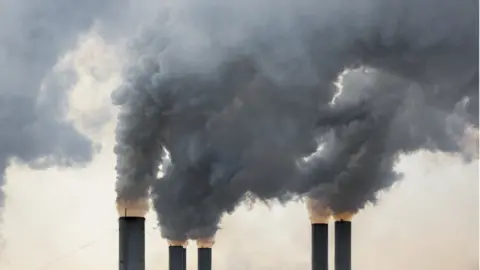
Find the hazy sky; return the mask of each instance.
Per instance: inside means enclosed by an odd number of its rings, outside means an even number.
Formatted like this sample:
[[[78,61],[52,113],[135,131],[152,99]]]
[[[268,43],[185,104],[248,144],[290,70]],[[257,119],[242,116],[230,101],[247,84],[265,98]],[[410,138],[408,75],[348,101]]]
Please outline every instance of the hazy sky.
[[[81,169],[51,169],[43,171],[33,171],[18,163],[10,167],[7,173],[8,182],[5,188],[7,196],[3,227],[7,245],[0,253],[0,268],[12,270],[63,269],[116,269],[118,248],[117,235],[117,218],[114,204],[115,158],[111,150],[114,143],[113,132],[115,123],[114,110],[109,104],[109,93],[120,83],[121,54],[106,43],[93,30],[79,39],[76,49],[60,59],[55,69],[60,73],[65,70],[75,71],[78,79],[73,89],[70,101],[71,115],[80,130],[91,135],[103,146],[103,150],[88,167]],[[354,220],[353,233],[353,262],[355,270],[473,270],[478,260],[478,216],[478,162],[466,164],[458,157],[425,153],[403,158],[397,168],[406,174],[405,179],[383,195],[378,205],[361,211]],[[257,205],[252,211],[242,207],[233,215],[224,218],[214,251],[214,269],[241,270],[289,270],[310,269],[310,229],[305,208],[302,204],[292,203],[286,207],[276,206],[271,209]],[[167,270],[167,246],[155,226],[155,217],[150,215],[147,219],[147,270]],[[188,259],[190,269],[195,269],[196,258],[195,245],[191,243]],[[96,124],[111,119],[101,130]]]

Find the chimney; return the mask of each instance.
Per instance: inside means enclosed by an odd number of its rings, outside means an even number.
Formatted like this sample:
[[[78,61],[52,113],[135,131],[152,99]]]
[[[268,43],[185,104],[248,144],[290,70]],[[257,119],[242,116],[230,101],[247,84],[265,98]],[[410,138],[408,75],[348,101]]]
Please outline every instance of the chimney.
[[[312,223],[311,226],[312,233],[311,237],[312,247],[312,270],[328,270],[328,223],[319,224],[321,223]]]
[[[214,239],[200,239],[197,241],[198,253],[198,270],[212,270],[212,247],[214,243]]]
[[[125,216],[119,218],[119,270],[145,270],[145,218],[141,217]]]
[[[351,270],[351,229],[352,231],[351,223],[351,219],[354,215],[348,214],[335,215],[335,270]]]
[[[169,270],[186,270],[186,241],[169,241],[170,246],[169,247]]]
[[[328,270],[328,252],[329,248],[328,241],[328,222],[331,214],[329,209],[325,206],[326,204],[319,200],[309,199],[307,201],[307,208],[309,213],[309,217],[311,224],[311,264],[312,270]]]
[[[119,270],[145,270],[145,215],[148,211],[148,199],[142,198],[134,200],[124,200],[117,197],[116,206],[119,217]]]

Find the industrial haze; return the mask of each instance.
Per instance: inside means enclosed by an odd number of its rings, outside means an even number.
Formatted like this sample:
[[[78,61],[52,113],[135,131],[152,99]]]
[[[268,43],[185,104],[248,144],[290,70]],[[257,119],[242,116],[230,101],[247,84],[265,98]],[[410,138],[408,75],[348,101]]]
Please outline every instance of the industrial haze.
[[[354,220],[352,258],[355,270],[426,270],[473,270],[472,265],[478,261],[478,161],[466,166],[459,157],[424,153],[403,158],[397,169],[405,174],[405,179],[382,196],[377,207],[369,206],[357,214]],[[69,269],[118,269],[117,215],[113,205],[115,194],[111,189],[115,173],[110,168],[113,164],[113,155],[105,151],[85,170],[33,172],[17,166],[8,172],[9,180],[6,191],[8,196],[5,219],[5,236],[8,244],[1,254],[0,268],[13,270],[34,269],[53,261],[46,269],[52,270]],[[300,203],[292,203],[284,206],[275,205],[270,208],[258,204],[252,209],[241,206],[233,215],[224,217],[214,247],[213,269],[244,270],[289,270],[310,269],[310,227],[305,206]],[[146,238],[146,270],[168,270],[168,244],[163,240],[155,227],[156,220],[155,213],[147,215]],[[196,269],[196,242],[189,241],[189,269]],[[86,183],[90,188],[88,201],[77,193]],[[96,242],[76,253],[79,248],[90,242]],[[27,188],[34,184],[38,187],[34,190]],[[50,199],[45,201],[44,195],[48,195]]]
[[[471,261],[478,261],[478,163],[460,164],[460,156],[468,163],[472,146],[467,130],[478,132],[478,1],[421,0],[356,1],[44,1],[35,5],[27,1],[9,1],[0,9],[0,184],[11,198],[10,209],[6,204],[5,231],[7,245],[0,254],[0,264],[10,269],[36,268],[25,261],[9,267],[14,259],[49,252],[62,255],[64,244],[48,246],[47,234],[61,242],[76,238],[73,231],[62,239],[29,226],[36,223],[54,231],[73,224],[63,219],[53,222],[59,213],[74,213],[76,205],[70,207],[69,199],[81,204],[94,196],[94,204],[111,206],[116,198],[95,181],[100,177],[115,178],[111,173],[97,173],[113,167],[109,151],[113,145],[78,127],[80,119],[70,117],[71,97],[87,95],[93,100],[100,94],[87,87],[73,91],[84,74],[74,68],[59,72],[62,57],[77,49],[83,38],[95,32],[96,37],[121,51],[119,61],[126,70],[120,74],[120,88],[112,95],[115,105],[120,105],[116,132],[117,199],[136,200],[150,195],[150,187],[163,236],[171,239],[202,238],[215,234],[225,213],[232,213],[242,201],[267,200],[273,205],[307,195],[324,199],[335,212],[355,212],[377,199],[377,191],[391,187],[404,170],[394,170],[402,154],[411,154],[420,149],[450,153],[456,158],[440,155],[441,163],[458,162],[452,166],[459,180],[423,181],[420,175],[400,184],[376,209],[369,207],[358,216],[358,228],[354,230],[354,262],[365,269],[470,269]],[[226,217],[219,232],[214,262],[221,269],[283,269],[309,268],[308,240],[299,232],[308,231],[307,213],[296,214],[299,206],[292,203],[279,220],[259,219],[268,212],[266,209]],[[53,166],[72,167],[89,163],[97,152],[100,155],[84,176],[93,180],[70,180],[76,178],[66,171],[29,172]],[[114,125],[113,120],[94,113],[86,124],[91,129]],[[156,242],[155,259],[150,259],[150,269],[163,269],[166,256]],[[93,269],[111,262],[92,253],[88,264]],[[282,262],[270,248],[279,244],[296,248],[285,248]],[[32,219],[23,217],[15,210],[35,201],[30,207]],[[91,230],[78,234],[89,238],[92,227],[85,223],[89,214],[76,222]],[[36,246],[25,239],[21,230],[30,231],[30,238],[39,239]],[[55,206],[64,202],[69,211],[52,213]],[[78,188],[63,190],[55,188],[70,184]],[[248,249],[256,238],[266,241]],[[441,242],[452,251],[437,250]],[[90,202],[88,212],[98,211]],[[103,156],[95,143],[103,144]],[[163,163],[163,176],[159,176],[159,165]],[[0,209],[6,198],[0,193]],[[347,74],[340,74],[346,68],[355,69]],[[431,169],[442,172],[441,164]],[[253,225],[244,224],[250,216]],[[72,270],[76,264],[63,265]],[[435,159],[435,155],[427,154],[427,159]],[[80,197],[68,198],[68,192]],[[422,249],[431,253],[418,255]],[[464,169],[472,174],[463,177]]]

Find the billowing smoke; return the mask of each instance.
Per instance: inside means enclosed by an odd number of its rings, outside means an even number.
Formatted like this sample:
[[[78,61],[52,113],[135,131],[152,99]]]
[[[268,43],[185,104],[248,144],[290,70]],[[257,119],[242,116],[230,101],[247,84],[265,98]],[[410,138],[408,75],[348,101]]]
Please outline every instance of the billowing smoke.
[[[27,164],[36,170],[52,166],[71,166],[83,164],[91,159],[95,149],[90,140],[78,131],[67,117],[68,109],[68,91],[76,80],[75,75],[66,71],[57,72],[55,65],[67,51],[76,45],[78,36],[88,30],[107,7],[107,1],[63,1],[50,0],[41,2],[23,1],[3,1],[0,10],[0,151],[0,209],[3,208],[4,196],[2,189],[6,181],[5,171],[13,160]]]
[[[428,103],[432,101],[428,95],[437,89],[433,86],[421,84],[380,72],[376,71],[352,71],[344,77],[342,81],[343,85],[341,94],[335,99],[335,106],[351,106],[347,103],[362,101],[364,107],[368,112],[365,118],[354,121],[347,125],[338,126],[330,129],[325,139],[325,155],[329,156],[330,151],[339,156],[334,162],[333,166],[318,166],[315,176],[326,177],[334,180],[330,185],[322,186],[311,192],[310,196],[317,197],[327,196],[327,203],[334,213],[354,213],[367,202],[374,202],[377,191],[390,186],[402,176],[392,169],[400,154],[415,151],[422,148],[433,151],[456,152],[462,152],[462,136],[468,136],[465,132],[471,122],[464,118],[466,102],[461,100],[451,104],[452,108],[448,111],[441,110],[437,107]],[[331,169],[340,166],[338,172]],[[314,167],[322,163],[313,162]],[[345,152],[334,153],[340,149]]]
[[[310,222],[313,224],[328,224],[331,217],[331,210],[328,206],[328,205],[325,201],[315,200],[307,197],[306,204]]]
[[[392,169],[399,155],[423,149],[448,152],[461,152],[466,128],[478,126],[478,3],[470,0],[453,1],[435,0],[301,1],[188,1],[171,3],[158,21],[133,44],[130,53],[133,60],[126,71],[124,86],[113,95],[114,102],[121,107],[117,132],[118,177],[117,190],[120,201],[144,199],[151,189],[163,236],[175,240],[212,238],[223,214],[232,212],[242,200],[274,200],[285,201],[305,195],[326,202],[334,213],[354,212],[375,199],[377,191],[387,188],[402,176]]]
[[[33,168],[40,169],[52,166],[70,166],[81,165],[89,161],[97,148],[86,136],[78,131],[68,117],[68,96],[77,79],[76,74],[70,70],[59,70],[57,63],[61,62],[63,56],[76,47],[79,39],[94,27],[108,42],[123,38],[129,31],[133,24],[138,27],[139,16],[132,14],[141,11],[142,20],[149,20],[145,6],[156,7],[148,0],[135,1],[135,7],[125,8],[129,0],[116,1],[106,0],[95,1],[89,0],[80,2],[68,0],[45,0],[40,3],[23,0],[17,1],[2,1],[0,12],[0,139],[0,208],[2,208],[4,197],[1,189],[5,182],[5,170],[13,160],[27,164]]]

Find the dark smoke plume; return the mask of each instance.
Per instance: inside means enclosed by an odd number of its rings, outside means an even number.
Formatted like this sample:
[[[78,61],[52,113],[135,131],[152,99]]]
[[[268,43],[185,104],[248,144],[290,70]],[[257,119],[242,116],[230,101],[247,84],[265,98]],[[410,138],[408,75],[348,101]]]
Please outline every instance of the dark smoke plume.
[[[124,86],[113,95],[114,102],[121,107],[117,132],[118,198],[135,200],[147,196],[151,185],[155,206],[164,237],[176,240],[208,238],[214,235],[223,214],[232,212],[240,201],[253,199],[286,201],[306,194],[327,202],[334,212],[356,211],[369,202],[374,202],[377,191],[387,188],[401,176],[392,169],[400,154],[426,149],[433,151],[463,152],[461,142],[468,127],[478,127],[478,2],[469,0],[451,1],[443,0],[293,1],[188,1],[173,2],[164,11],[162,19],[131,44],[131,61],[126,72]],[[158,177],[160,163],[163,173]]]
[[[349,150],[341,154],[339,159],[334,160],[335,166],[320,166],[314,176],[318,175],[332,179],[333,183],[314,190],[309,195],[313,197],[328,197],[328,204],[334,213],[340,213],[345,212],[354,213],[367,202],[375,202],[376,192],[390,186],[401,177],[393,168],[400,154],[413,152],[419,149],[448,152],[462,152],[461,140],[469,123],[461,117],[461,107],[459,103],[450,111],[440,110],[436,107],[428,105],[427,95],[429,91],[435,91],[432,86],[424,85],[376,71],[365,72],[353,71],[344,77],[342,92],[335,101],[335,106],[345,106],[342,104],[351,102],[351,94],[355,100],[359,98],[369,101],[363,105],[368,107],[368,116],[353,122],[348,125],[334,127],[331,131],[331,135],[326,142],[326,148],[338,150],[344,148]],[[331,170],[340,165],[341,170]],[[363,97],[357,97],[358,93],[362,93]],[[322,163],[314,163],[315,167]]]

